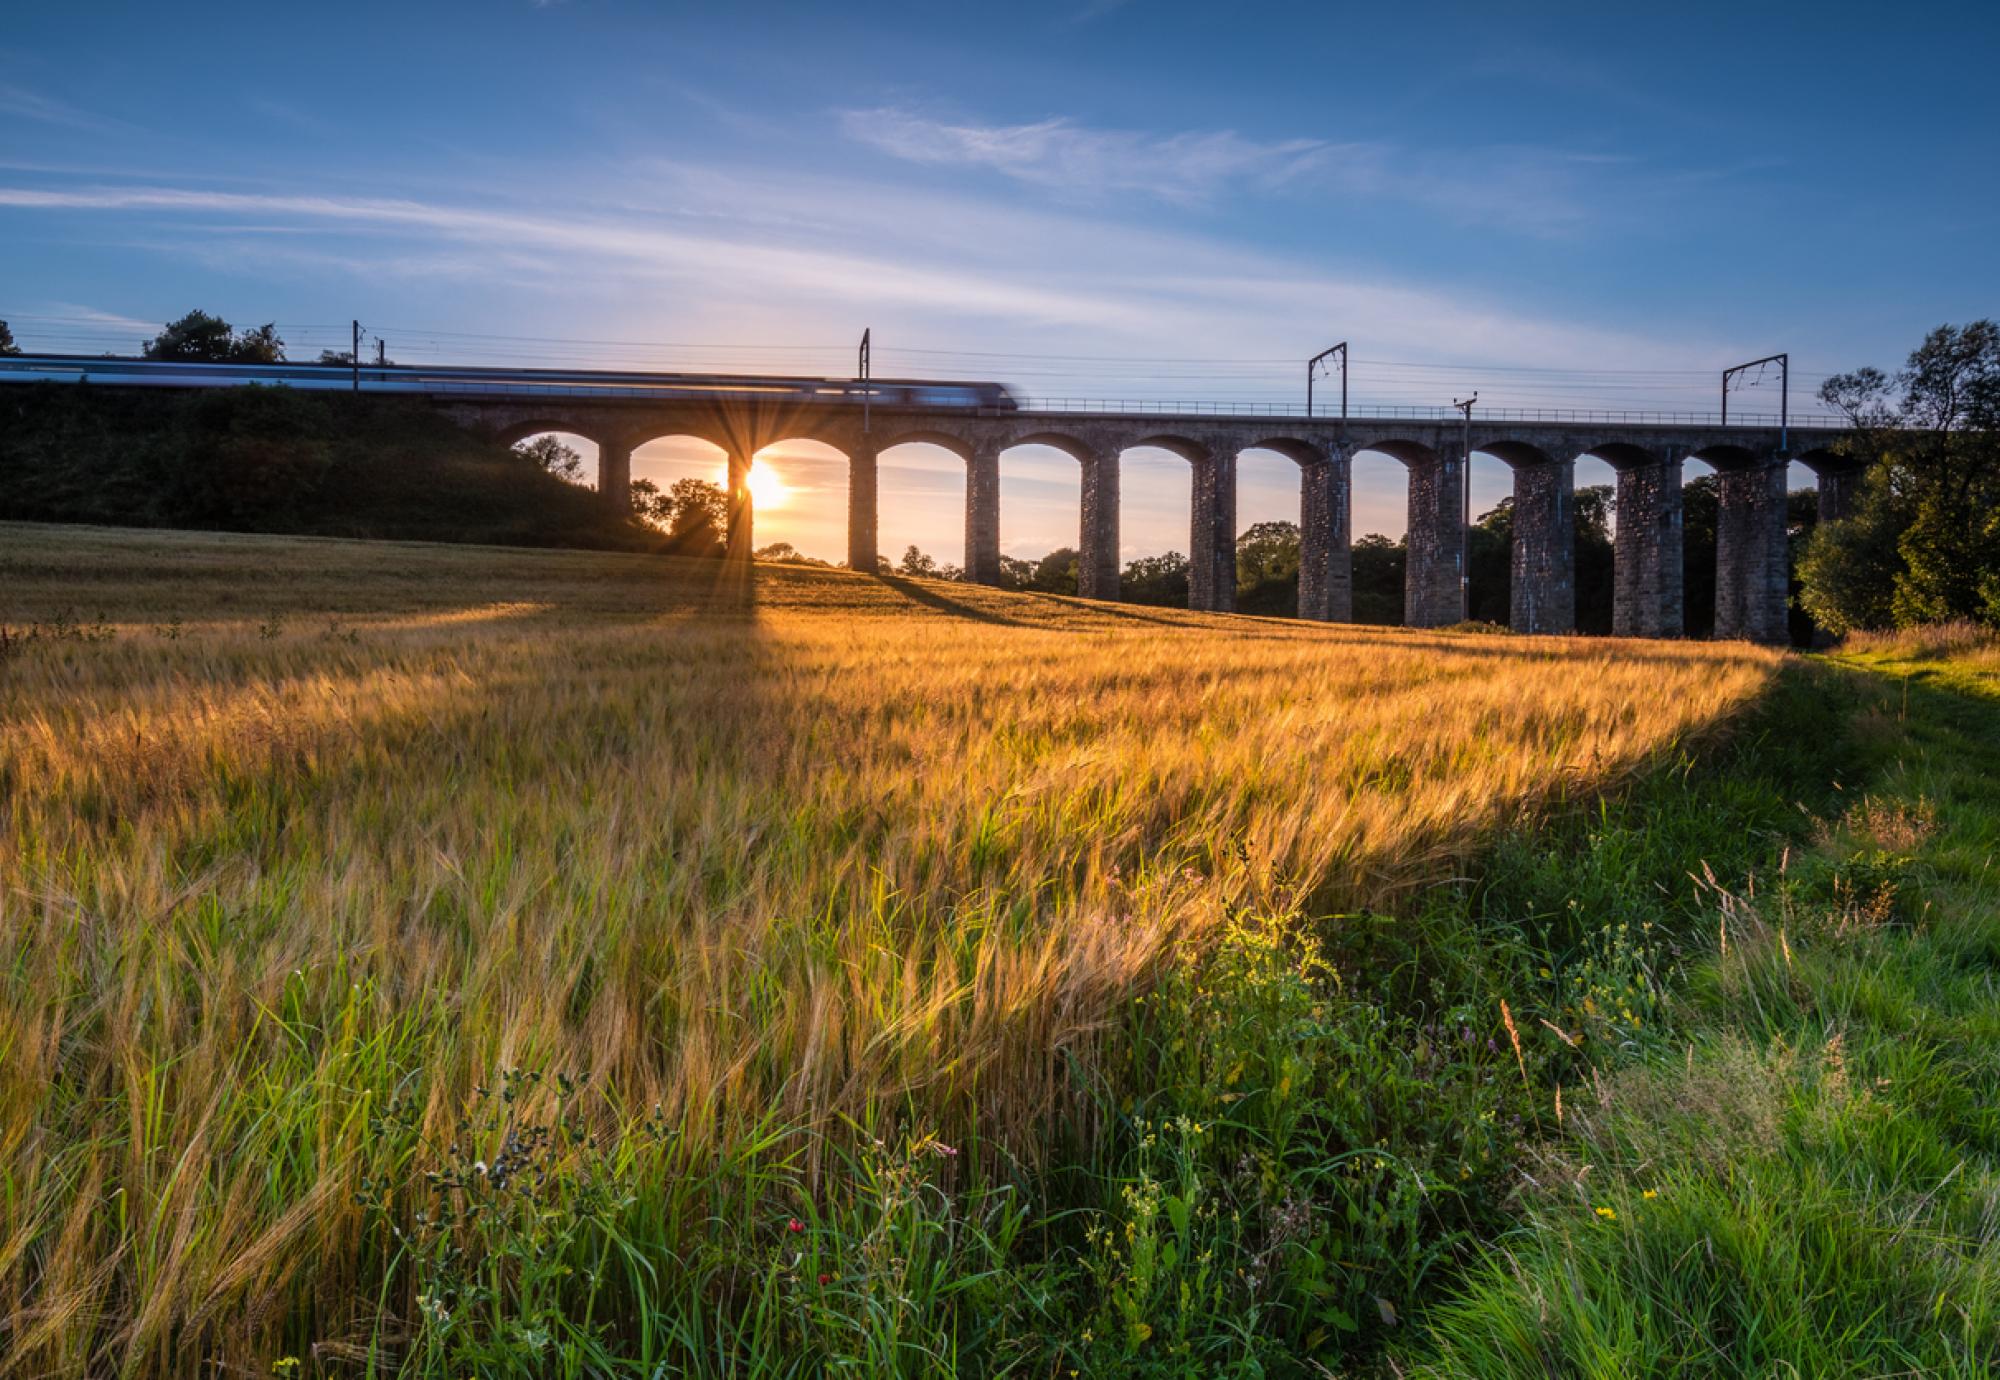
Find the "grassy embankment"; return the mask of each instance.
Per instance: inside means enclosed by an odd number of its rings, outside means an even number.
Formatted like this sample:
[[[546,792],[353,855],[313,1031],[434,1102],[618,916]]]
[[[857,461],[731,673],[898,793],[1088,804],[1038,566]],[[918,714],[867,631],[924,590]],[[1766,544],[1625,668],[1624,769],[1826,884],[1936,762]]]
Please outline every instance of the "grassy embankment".
[[[1555,1121],[1548,1093],[1590,1063],[1634,1064],[1667,1018],[1669,969],[1696,960],[1715,900],[1686,876],[1705,857],[1726,881],[1774,850],[1825,792],[1828,692],[1749,649],[1429,636],[1226,620],[788,569],[718,586],[713,565],[649,558],[10,528],[0,530],[0,623],[41,626],[0,663],[1,1142],[0,1371],[173,1374],[205,1360],[246,1371],[481,1373],[905,1371],[1283,1372],[1369,1353],[1402,1330],[1517,1209],[1518,1172],[1581,1124]],[[1762,697],[1759,724],[1702,769],[1686,745]],[[1561,803],[1624,781],[1622,803],[1582,814]]]
[[[1822,673],[1851,730],[1841,793],[1798,846],[1712,888],[1716,923],[1651,1032],[1634,1030],[1612,1057],[1593,1059],[1588,1085],[1570,1087],[1564,1124],[1531,1158],[1522,1224],[1499,1240],[1451,1303],[1434,1314],[1424,1373],[1465,1377],[1990,1375],[2000,1359],[2000,989],[2000,637],[1970,628],[1853,639]]]
[[[620,550],[660,550],[664,535],[624,515],[610,514],[593,492],[550,475],[506,446],[454,423],[420,401],[262,386],[187,392],[46,383],[9,386],[0,397],[0,521],[27,521]]]

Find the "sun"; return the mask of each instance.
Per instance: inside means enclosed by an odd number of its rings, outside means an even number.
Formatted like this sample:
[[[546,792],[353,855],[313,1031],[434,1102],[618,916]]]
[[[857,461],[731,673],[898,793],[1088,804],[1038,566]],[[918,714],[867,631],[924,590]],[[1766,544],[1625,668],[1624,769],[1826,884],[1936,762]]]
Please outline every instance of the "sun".
[[[776,508],[782,506],[789,493],[788,487],[772,467],[760,462],[753,461],[747,473],[746,482],[754,507],[761,510]]]

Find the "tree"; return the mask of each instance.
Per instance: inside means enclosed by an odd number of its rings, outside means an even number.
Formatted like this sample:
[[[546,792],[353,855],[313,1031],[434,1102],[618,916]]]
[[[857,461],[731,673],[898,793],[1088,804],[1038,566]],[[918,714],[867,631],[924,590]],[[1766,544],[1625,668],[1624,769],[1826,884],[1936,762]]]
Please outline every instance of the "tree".
[[[1036,563],[1027,587],[1042,592],[1074,595],[1078,589],[1078,553],[1074,548],[1063,547],[1051,552]]]
[[[161,334],[147,343],[143,352],[146,359],[193,362],[279,363],[284,361],[284,342],[277,336],[273,323],[239,333],[227,322],[206,312],[195,310],[166,325]]]
[[[0,319],[0,356],[19,355],[21,352],[6,321]]]
[[[1000,560],[999,581],[1000,587],[1012,590],[1022,590],[1030,587],[1035,573],[1035,563],[1002,554]]]
[[[516,444],[513,450],[549,474],[570,483],[581,484],[583,480],[582,456],[553,434],[544,434]]]
[[[628,494],[634,516],[648,525],[664,530],[670,526],[672,517],[672,503],[653,481],[642,477],[630,480]]]
[[[1164,606],[1184,607],[1188,604],[1190,584],[1190,562],[1178,551],[1156,556],[1136,558],[1125,568],[1121,580],[1121,597],[1125,602]]]
[[[1984,319],[1961,327],[1943,325],[1932,331],[1893,378],[1872,367],[1834,376],[1823,385],[1820,398],[1848,418],[1857,434],[1844,448],[1865,469],[1854,514],[1815,530],[1801,558],[1801,605],[1829,631],[1968,618],[2000,623],[1994,592],[2000,589],[2000,325]]]
[[[693,554],[715,554],[722,550],[727,524],[727,496],[721,487],[711,482],[693,478],[683,478],[675,482],[667,492],[666,501],[671,503],[670,534],[677,546]]]
[[[939,573],[937,562],[913,544],[907,547],[898,567],[898,572],[904,576],[936,578]]]
[[[1470,619],[1504,626],[1509,623],[1511,614],[1511,549],[1514,536],[1512,496],[1506,496],[1476,520],[1469,532],[1468,590]]]
[[[326,366],[351,366],[354,362],[354,354],[350,351],[338,351],[324,348],[315,362]],[[379,353],[376,359],[363,361],[364,367],[385,367],[394,366],[396,362]]]
[[[1392,540],[1381,534],[1368,534],[1352,542],[1351,555],[1353,616],[1357,623],[1399,625],[1403,622],[1405,596],[1406,544],[1402,539]]]
[[[817,567],[828,567],[830,562],[801,553],[790,542],[778,541],[756,549],[753,554],[755,560],[771,563],[795,564]]]
[[[1712,473],[1699,476],[1683,485],[1682,501],[1683,618],[1685,635],[1694,638],[1712,637],[1715,623],[1717,587],[1717,555],[1720,512],[1720,479]]]
[[[655,482],[642,478],[632,480],[628,490],[633,513],[645,523],[668,533],[673,547],[680,554],[710,556],[721,554],[726,523],[726,497],[720,486],[699,479],[683,478],[663,492]]]
[[[1615,506],[1615,490],[1613,485],[1592,485],[1575,490],[1573,505],[1575,538],[1574,569],[1577,632],[1607,636],[1612,630],[1614,595],[1614,543],[1610,524]]]
[[[1241,612],[1296,616],[1298,575],[1301,563],[1302,535],[1299,525],[1288,521],[1267,521],[1251,525],[1236,541],[1237,607]]]

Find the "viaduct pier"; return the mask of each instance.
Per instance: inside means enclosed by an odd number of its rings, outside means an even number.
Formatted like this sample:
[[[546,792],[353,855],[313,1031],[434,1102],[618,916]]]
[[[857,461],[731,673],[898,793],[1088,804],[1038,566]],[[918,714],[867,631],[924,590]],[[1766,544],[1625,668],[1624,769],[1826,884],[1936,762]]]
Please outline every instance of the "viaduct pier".
[[[990,585],[1001,579],[999,459],[1012,446],[1046,445],[1073,457],[1080,469],[1079,593],[1091,599],[1119,598],[1120,456],[1139,446],[1169,451],[1191,466],[1190,606],[1201,611],[1234,611],[1237,460],[1245,449],[1273,450],[1298,465],[1303,533],[1298,611],[1309,620],[1351,619],[1351,463],[1357,452],[1383,453],[1406,466],[1409,476],[1405,625],[1443,627],[1462,618],[1466,465],[1472,452],[1497,457],[1513,471],[1513,525],[1510,624],[1516,631],[1559,634],[1575,631],[1573,496],[1575,460],[1595,455],[1616,470],[1614,636],[1673,637],[1683,634],[1682,488],[1684,463],[1702,461],[1719,472],[1716,636],[1776,644],[1787,641],[1787,466],[1797,460],[1817,474],[1821,519],[1845,517],[1856,493],[1856,463],[1837,452],[1842,429],[1662,413],[1491,412],[1472,416],[1305,416],[1219,405],[1168,410],[1116,405],[1020,407],[999,385],[923,380],[873,381],[414,366],[177,364],[76,356],[22,356],[0,360],[0,381],[185,388],[265,383],[413,396],[503,443],[550,431],[580,435],[600,448],[599,491],[614,511],[629,508],[632,452],[653,439],[683,435],[709,441],[727,455],[730,554],[747,559],[755,540],[748,472],[756,453],[781,441],[813,440],[839,451],[848,461],[847,565],[868,572],[878,567],[878,455],[888,448],[917,441],[945,448],[966,466],[965,576]]]
[[[1277,452],[1298,464],[1303,535],[1299,615],[1333,622],[1351,619],[1351,461],[1361,450],[1386,454],[1406,466],[1409,478],[1405,621],[1409,627],[1445,626],[1461,619],[1466,516],[1461,498],[1467,449],[1503,460],[1512,470],[1514,504],[1510,625],[1519,632],[1568,633],[1576,627],[1572,510],[1575,460],[1596,455],[1616,470],[1614,635],[1667,638],[1683,634],[1681,483],[1686,460],[1704,461],[1720,474],[1716,636],[1777,644],[1787,641],[1786,497],[1788,463],[1801,461],[1818,475],[1821,518],[1844,517],[1853,498],[1854,463],[1832,449],[1844,432],[1831,429],[1670,421],[1494,419],[1321,418],[1180,413],[873,407],[865,422],[853,405],[762,401],[632,403],[466,400],[440,402],[450,414],[505,441],[554,430],[582,436],[600,447],[600,487],[611,504],[627,503],[632,451],[659,436],[685,435],[711,442],[728,456],[731,549],[747,555],[755,522],[746,474],[757,451],[786,440],[815,440],[848,459],[848,565],[870,571],[877,565],[877,455],[892,446],[923,441],[953,453],[966,465],[965,571],[974,583],[999,583],[999,461],[1012,446],[1043,445],[1065,452],[1080,466],[1079,594],[1093,599],[1119,598],[1120,455],[1137,447],[1159,448],[1183,458],[1192,469],[1190,606],[1225,613],[1234,608],[1237,456],[1250,448]]]

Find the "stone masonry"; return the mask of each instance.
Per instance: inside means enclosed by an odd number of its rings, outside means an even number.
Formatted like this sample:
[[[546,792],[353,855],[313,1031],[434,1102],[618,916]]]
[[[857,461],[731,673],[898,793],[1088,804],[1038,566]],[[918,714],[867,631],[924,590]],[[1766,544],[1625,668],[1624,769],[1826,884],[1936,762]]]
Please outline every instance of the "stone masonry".
[[[1215,612],[1234,612],[1237,580],[1235,553],[1235,495],[1236,455],[1202,456],[1193,462],[1190,549],[1190,608]]]
[[[1463,515],[1463,455],[1446,451],[1409,463],[1409,491],[1404,623],[1413,628],[1445,627],[1465,618],[1463,584],[1466,534]]]
[[[1510,582],[1510,626],[1517,632],[1566,634],[1575,631],[1573,459],[1515,466]]]
[[[1788,575],[1787,570],[1786,465],[1762,459],[1748,467],[1718,470],[1720,496],[1717,533],[1716,638],[1782,644],[1788,640]]]
[[[1246,448],[1274,449],[1299,463],[1301,474],[1301,617],[1338,621],[1351,616],[1351,456],[1362,449],[1390,454],[1405,464],[1410,475],[1406,619],[1413,626],[1447,625],[1461,617],[1463,433],[1457,420],[1269,418],[878,407],[865,433],[852,406],[830,403],[454,396],[436,398],[437,407],[506,441],[548,430],[583,435],[601,446],[600,487],[610,505],[628,503],[631,450],[656,436],[689,435],[712,441],[731,457],[730,551],[748,555],[754,517],[745,482],[749,457],[774,442],[801,437],[822,441],[850,456],[848,564],[873,569],[878,531],[876,456],[890,446],[919,441],[943,446],[967,463],[966,564],[968,578],[987,584],[999,580],[999,467],[1004,451],[1023,444],[1051,445],[1076,459],[1083,479],[1078,589],[1087,598],[1116,599],[1119,587],[1119,455],[1136,446],[1165,447],[1192,466],[1191,604],[1226,611],[1234,599],[1235,457]],[[1552,633],[1573,626],[1574,579],[1570,532],[1574,457],[1600,454],[1618,470],[1614,630],[1624,636],[1680,636],[1683,626],[1680,489],[1683,458],[1705,459],[1725,473],[1718,573],[1718,634],[1781,642],[1786,634],[1783,521],[1784,467],[1775,428],[1484,421],[1474,417],[1469,433],[1473,450],[1502,456],[1516,471],[1513,622]],[[1849,512],[1856,482],[1851,465],[1835,456],[1839,432],[1793,427],[1786,446],[1818,472],[1823,515]]]
[[[1675,457],[1624,464],[1617,470],[1613,636],[1663,638],[1681,636],[1684,630],[1683,567],[1682,461]]]

